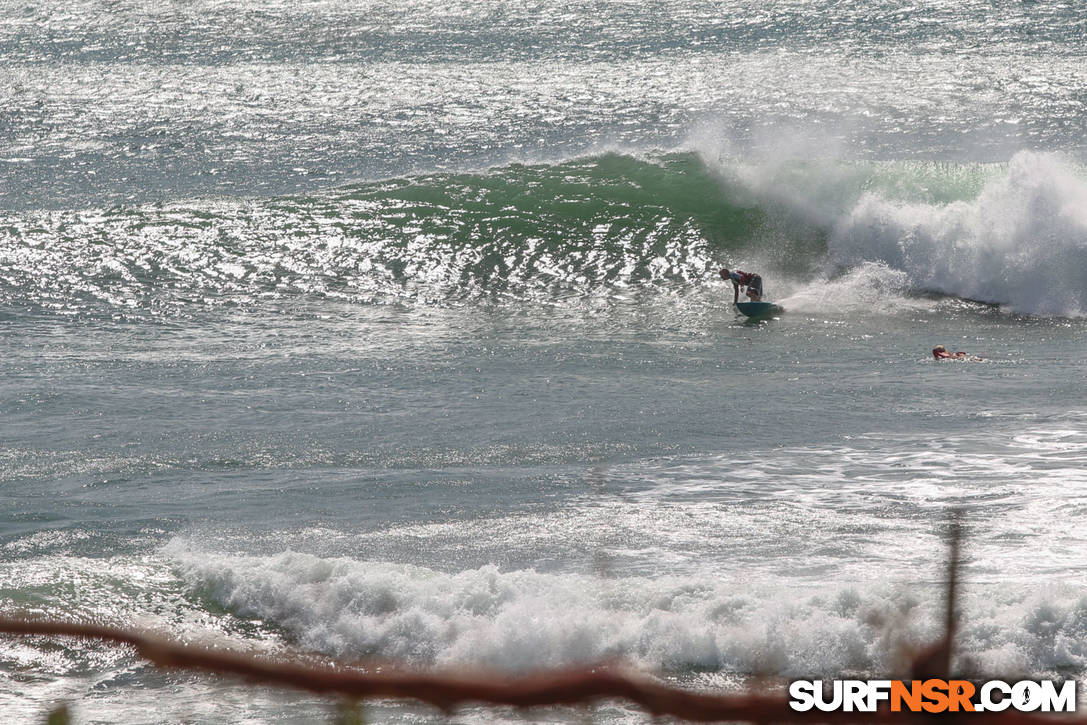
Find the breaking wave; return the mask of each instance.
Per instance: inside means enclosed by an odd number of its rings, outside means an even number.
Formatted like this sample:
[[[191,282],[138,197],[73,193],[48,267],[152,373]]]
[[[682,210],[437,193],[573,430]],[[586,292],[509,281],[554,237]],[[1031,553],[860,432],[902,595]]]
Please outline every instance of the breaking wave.
[[[1017,312],[1041,315],[1081,316],[1087,313],[1087,182],[1055,157],[1023,152],[1015,157],[1004,172],[990,180],[975,198],[942,205],[905,202],[866,192],[849,212],[835,223],[829,242],[829,260],[835,267],[849,269],[865,262],[880,262],[906,274],[914,288],[1004,305]]]
[[[876,674],[896,671],[907,655],[937,638],[941,624],[939,590],[920,593],[887,585],[830,586],[800,591],[732,582],[724,579],[671,576],[607,578],[526,570],[502,571],[493,565],[451,573],[417,566],[288,552],[271,556],[221,556],[198,550],[190,541],[175,539],[165,548],[188,587],[231,612],[284,629],[299,646],[339,657],[389,657],[419,665],[466,665],[520,671],[614,658],[628,659],[643,667],[671,672],[714,670],[742,675],[769,674],[791,677],[849,672]],[[1087,599],[1070,591],[1016,592],[1003,588],[968,599],[960,649],[970,658],[961,664],[972,671],[1007,674],[1083,673],[1087,667]]]
[[[1051,155],[1019,153],[1008,164],[824,163],[791,160],[777,163],[723,162],[692,151],[649,159],[613,154],[548,165],[514,165],[476,174],[443,174],[358,184],[313,196],[242,200],[211,200],[99,210],[10,213],[0,218],[0,303],[11,310],[68,314],[179,315],[209,307],[246,305],[307,295],[364,304],[462,304],[476,301],[545,303],[589,297],[616,298],[717,284],[714,267],[725,264],[760,270],[776,290],[811,297],[815,288],[867,270],[879,270],[864,294],[903,296],[934,293],[998,304],[1021,314],[1080,316],[1087,311],[1087,183],[1079,169]]]

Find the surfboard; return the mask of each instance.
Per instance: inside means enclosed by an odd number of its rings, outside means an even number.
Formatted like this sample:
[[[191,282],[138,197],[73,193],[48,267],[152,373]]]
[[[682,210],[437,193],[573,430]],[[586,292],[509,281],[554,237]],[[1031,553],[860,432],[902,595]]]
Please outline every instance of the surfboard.
[[[783,313],[785,311],[783,307],[774,303],[766,302],[738,302],[736,305],[737,309],[744,315],[751,318],[768,317]]]

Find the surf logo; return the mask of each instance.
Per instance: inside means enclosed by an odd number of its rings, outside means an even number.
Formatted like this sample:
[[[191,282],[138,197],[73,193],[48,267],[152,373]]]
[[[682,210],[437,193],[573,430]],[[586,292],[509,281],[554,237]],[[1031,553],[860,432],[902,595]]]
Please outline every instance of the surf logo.
[[[1074,712],[1076,708],[1076,681],[1057,682],[1052,680],[1020,681],[1012,684],[999,680],[986,681],[979,685],[967,680],[928,679],[907,681],[879,680],[835,680],[825,683],[821,680],[798,680],[791,683],[789,690],[791,710],[805,712],[815,709],[825,712],[875,712],[882,703],[888,703],[891,712],[999,712],[1010,708],[1022,712]]]

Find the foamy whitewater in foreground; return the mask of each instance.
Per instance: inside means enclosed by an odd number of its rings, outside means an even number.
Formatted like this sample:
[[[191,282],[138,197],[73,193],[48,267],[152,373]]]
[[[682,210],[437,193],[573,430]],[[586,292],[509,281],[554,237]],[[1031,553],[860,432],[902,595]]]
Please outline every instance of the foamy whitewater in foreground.
[[[49,5],[13,9],[0,24],[5,130],[0,173],[0,611],[140,627],[182,640],[263,653],[515,671],[613,659],[683,686],[733,690],[762,677],[892,676],[940,631],[948,511],[963,509],[967,528],[958,670],[985,678],[1087,677],[1087,405],[1087,182],[1083,104],[1083,10],[1040,4],[922,6],[796,2],[767,8],[699,3],[572,5],[327,4]],[[0,640],[0,708],[12,722],[38,722],[54,703],[70,702],[78,722],[315,722],[329,716],[325,700],[150,669],[128,652],[92,643]],[[760,272],[782,318],[753,324],[738,318],[715,271],[723,265]],[[384,703],[367,712],[375,723],[443,720],[413,704]],[[462,722],[520,721],[518,714],[474,709],[455,716]],[[971,363],[932,361],[936,343],[985,358]],[[602,722],[645,722],[620,705],[596,713]],[[543,712],[542,721],[578,721],[579,713]]]

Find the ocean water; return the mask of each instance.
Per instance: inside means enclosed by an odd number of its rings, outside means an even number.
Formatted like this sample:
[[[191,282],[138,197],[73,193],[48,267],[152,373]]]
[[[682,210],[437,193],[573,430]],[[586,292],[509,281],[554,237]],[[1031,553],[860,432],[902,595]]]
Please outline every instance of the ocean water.
[[[948,511],[963,508],[967,527],[958,671],[999,677],[1087,677],[1087,72],[1087,11],[1073,2],[654,2],[531,0],[480,2],[134,2],[0,3],[0,611],[144,628],[175,639],[271,654],[515,672],[612,659],[679,685],[730,691],[760,677],[900,675],[909,652],[939,636]],[[0,708],[5,722],[34,722],[65,701],[79,723],[307,723],[329,717],[327,700],[152,669],[129,652],[89,642],[0,638]],[[785,315],[755,324],[737,316],[717,268],[756,270]],[[580,713],[463,710],[454,722],[578,721]],[[376,722],[442,722],[441,714],[410,703],[380,703],[367,711]],[[933,362],[936,343],[982,357],[980,362]],[[648,721],[618,704],[595,713],[600,722]]]

